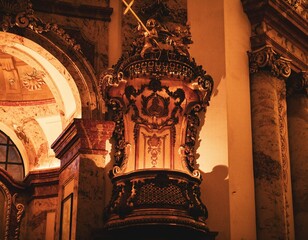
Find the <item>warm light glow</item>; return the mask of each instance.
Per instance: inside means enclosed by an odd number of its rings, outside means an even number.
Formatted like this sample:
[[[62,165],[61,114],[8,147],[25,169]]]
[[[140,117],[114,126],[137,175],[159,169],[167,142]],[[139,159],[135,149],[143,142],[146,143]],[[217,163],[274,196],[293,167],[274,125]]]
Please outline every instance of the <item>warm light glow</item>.
[[[23,61],[37,70],[46,72],[47,74],[44,79],[54,96],[58,105],[62,108],[65,117],[68,122],[73,118],[81,118],[81,102],[78,89],[72,77],[63,65],[52,55],[40,46],[30,40],[10,33],[0,32],[1,37],[0,40],[0,49],[4,52],[9,54]]]
[[[49,143],[49,146],[53,143],[62,131],[62,128],[61,119],[59,115],[54,115],[56,116],[48,116],[36,118],[41,127],[44,131],[46,135],[46,137]]]
[[[40,159],[36,169],[59,167],[61,162],[56,158],[54,152],[50,147],[51,145],[70,121],[74,118],[81,118],[81,101],[79,92],[74,80],[62,63],[51,54],[39,45],[29,39],[13,34],[5,32],[0,32],[0,51],[6,53],[19,59],[30,66],[32,66],[35,70],[45,72],[44,80],[53,95],[55,99],[59,115],[55,115],[44,117],[33,116],[40,126],[42,130],[42,134],[45,136],[48,143],[47,155],[47,159]],[[30,170],[31,172],[28,156],[23,144],[16,135],[12,129],[7,130],[7,126],[0,126],[1,129],[13,140],[20,151],[24,162],[26,176]]]
[[[29,48],[23,45],[16,43],[14,43],[14,47],[15,47],[27,53],[40,63],[50,76],[52,80],[54,80],[55,85],[57,89],[61,96],[64,105],[66,118],[68,119],[76,112],[76,108],[75,99],[70,87],[67,81],[53,65],[46,59],[36,52]]]
[[[200,170],[205,173],[211,173],[215,166],[221,165],[228,166],[228,131],[226,123],[227,119],[226,104],[227,104],[225,96],[225,79],[222,78],[218,90],[220,94],[216,96],[212,96],[211,100],[210,105],[207,110],[206,115],[203,126],[201,130],[199,138],[200,142],[200,146],[197,150],[197,152],[200,156],[197,160]]]

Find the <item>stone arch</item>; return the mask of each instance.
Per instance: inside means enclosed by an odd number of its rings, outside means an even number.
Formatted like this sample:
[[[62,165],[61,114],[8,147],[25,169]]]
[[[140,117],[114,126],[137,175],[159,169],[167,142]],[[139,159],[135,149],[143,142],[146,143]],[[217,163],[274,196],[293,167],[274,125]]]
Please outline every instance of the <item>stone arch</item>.
[[[86,58],[82,53],[82,50],[76,50],[69,42],[65,40],[54,31],[49,31],[45,33],[37,33],[29,29],[25,28],[22,35],[30,40],[31,40],[39,45],[47,51],[58,60],[60,61],[63,66],[72,77],[78,89],[81,102],[82,112],[82,118],[91,119],[101,118],[101,104],[102,100],[99,91],[97,77],[93,68]]]
[[[53,162],[49,167],[54,167],[59,165],[59,161],[49,161],[54,155],[51,145],[54,141],[74,118],[97,119],[101,118],[100,96],[94,71],[80,51],[74,49],[66,42],[54,32],[37,33],[28,28],[20,29],[13,28],[8,32],[0,32],[0,48],[1,52],[20,58],[28,64],[39,70],[47,73],[44,79],[55,99],[50,105],[54,104],[51,109],[48,105],[38,112],[50,111],[59,116],[46,118],[43,114],[40,116],[26,116],[27,121],[22,120],[18,122],[26,126],[29,121],[37,122],[37,127],[41,132],[39,135],[45,140],[41,143],[37,142],[37,146],[33,145],[32,149],[37,149],[37,151],[22,155],[25,163],[25,173],[40,167],[48,167],[46,163]],[[13,119],[5,116],[0,119],[14,133],[16,133],[14,126]],[[50,131],[50,123],[54,121],[59,121],[55,131]],[[46,159],[42,160],[44,164],[31,164],[42,156],[46,156]],[[46,145],[46,138],[48,148],[41,148],[41,146]],[[7,134],[10,136],[16,136],[16,134]],[[22,149],[28,149],[24,145]],[[30,139],[32,136],[25,136]],[[43,154],[42,155],[42,151],[47,151]],[[23,143],[22,139],[18,140]]]

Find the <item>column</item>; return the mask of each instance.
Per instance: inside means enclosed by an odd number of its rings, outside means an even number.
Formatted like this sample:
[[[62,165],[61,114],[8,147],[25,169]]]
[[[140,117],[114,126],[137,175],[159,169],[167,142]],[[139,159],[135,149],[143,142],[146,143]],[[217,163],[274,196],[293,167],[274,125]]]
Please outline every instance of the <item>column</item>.
[[[291,72],[290,61],[276,53],[271,46],[266,46],[249,53],[251,79],[251,103],[253,146],[254,175],[255,181],[256,203],[257,227],[257,233],[258,239],[294,239],[293,234],[293,219],[292,198],[290,172],[290,165],[288,139],[286,105],[286,85],[284,80],[289,77]]]
[[[308,199],[307,195],[308,163],[308,149],[307,145],[308,141],[308,74],[304,72],[296,74],[292,74],[287,83],[288,97],[287,96],[288,110],[288,129],[289,133],[290,155],[293,200],[295,233],[296,239],[305,239],[308,235]]]

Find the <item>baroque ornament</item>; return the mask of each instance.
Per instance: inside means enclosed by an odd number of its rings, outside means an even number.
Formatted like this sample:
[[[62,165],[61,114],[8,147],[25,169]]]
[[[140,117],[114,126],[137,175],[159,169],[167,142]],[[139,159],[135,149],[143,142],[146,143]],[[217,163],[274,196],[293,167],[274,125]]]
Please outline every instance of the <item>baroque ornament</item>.
[[[290,67],[291,60],[288,59],[283,57],[274,51],[271,46],[266,46],[252,52],[248,53],[249,55],[250,73],[253,74],[261,70],[268,71],[270,71],[273,76],[280,78],[285,79],[289,77],[291,73],[291,65]]]
[[[1,190],[4,195],[5,204],[4,202],[5,210],[3,214],[3,221],[5,221],[0,224],[4,224],[4,231],[3,240],[18,239],[19,239],[20,229],[21,220],[24,212],[24,205],[16,202],[17,194],[18,193],[11,193],[10,191],[5,184],[1,181],[0,182],[0,192]]]
[[[28,89],[30,91],[39,90],[43,87],[41,86],[46,84],[44,80],[42,79],[45,77],[45,73],[41,71],[37,71],[36,69],[33,69],[33,72],[29,74],[27,72],[22,79],[24,88]]]
[[[75,39],[71,38],[65,31],[65,30],[61,28],[56,24],[46,23],[36,16],[32,7],[32,4],[30,0],[0,0],[0,30],[4,31],[4,32],[8,31],[12,28],[17,27],[22,28],[26,28],[30,29],[35,32],[40,34],[42,33],[51,31],[55,33],[71,47],[77,51],[81,51],[80,45],[76,43]]]
[[[166,224],[185,225],[203,232],[209,232],[205,222],[207,215],[207,211],[200,198],[200,191],[201,175],[196,163],[196,151],[195,147],[198,137],[202,115],[209,104],[213,86],[213,80],[191,57],[188,51],[188,45],[192,43],[189,27],[185,25],[162,23],[150,17],[144,25],[132,8],[132,4],[122,0],[127,7],[125,12],[131,12],[138,21],[136,38],[133,42],[129,51],[124,53],[114,66],[101,75],[100,81],[101,93],[107,107],[106,117],[115,123],[113,157],[113,168],[110,172],[113,189],[111,200],[105,211],[106,217],[106,229],[110,230],[123,226],[155,224]],[[140,215],[139,211],[143,211],[144,215]]]
[[[292,73],[292,75],[288,78],[287,85],[287,95],[289,96],[293,94],[303,94],[307,96],[308,96],[308,73],[303,71],[299,73]]]

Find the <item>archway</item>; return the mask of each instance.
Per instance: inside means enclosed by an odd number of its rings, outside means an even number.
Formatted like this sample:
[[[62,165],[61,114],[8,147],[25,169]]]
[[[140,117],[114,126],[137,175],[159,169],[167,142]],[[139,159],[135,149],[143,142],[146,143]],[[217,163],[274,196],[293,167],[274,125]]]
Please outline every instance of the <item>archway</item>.
[[[0,32],[0,70],[1,92],[0,96],[1,124],[1,130],[5,133],[12,139],[16,139],[25,162],[25,173],[35,169],[58,167],[60,162],[54,158],[53,150],[50,147],[53,142],[61,133],[64,128],[71,122],[73,118],[81,118],[83,108],[79,90],[75,80],[67,69],[57,58],[44,48],[30,39],[10,33],[4,32]]]

